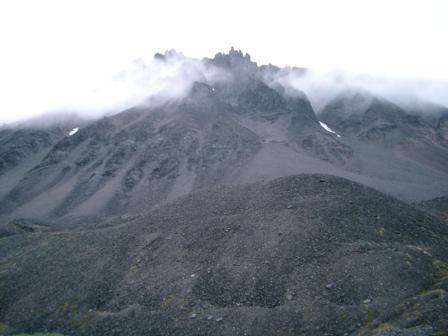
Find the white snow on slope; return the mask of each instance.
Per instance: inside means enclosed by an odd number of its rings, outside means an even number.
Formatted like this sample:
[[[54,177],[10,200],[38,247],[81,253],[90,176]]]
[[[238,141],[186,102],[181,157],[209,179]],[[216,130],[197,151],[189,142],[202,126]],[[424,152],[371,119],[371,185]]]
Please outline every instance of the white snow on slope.
[[[323,128],[327,131],[334,134],[338,137],[342,137],[340,135],[335,132],[329,127],[328,126],[328,125],[320,121],[319,122],[320,124],[322,128]]]
[[[75,128],[69,132],[69,136],[71,136],[75,134],[79,131],[79,128]]]

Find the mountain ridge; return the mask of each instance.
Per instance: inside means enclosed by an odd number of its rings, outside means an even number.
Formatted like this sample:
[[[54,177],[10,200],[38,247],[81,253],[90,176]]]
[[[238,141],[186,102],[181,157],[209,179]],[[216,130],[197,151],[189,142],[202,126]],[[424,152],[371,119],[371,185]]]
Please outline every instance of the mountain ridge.
[[[448,181],[448,150],[445,144],[443,113],[435,126],[385,100],[359,93],[353,96],[359,103],[336,98],[317,116],[304,92],[296,91],[292,95],[279,85],[271,86],[263,81],[265,69],[252,62],[249,55],[232,49],[229,54],[219,54],[206,61],[228,70],[231,76],[222,82],[194,82],[188,94],[183,98],[155,106],[140,105],[112,116],[88,123],[72,136],[59,134],[48,146],[49,153],[34,162],[34,167],[12,179],[5,178],[4,196],[0,203],[1,213],[11,217],[49,218],[73,214],[136,211],[216,183],[238,183],[255,182],[254,175],[262,179],[307,172],[331,173],[361,182],[407,200],[416,201],[448,194],[448,184],[439,181]],[[339,134],[341,138],[322,128],[319,118]],[[11,148],[21,148],[19,136],[9,140]],[[360,107],[358,112],[348,112],[347,105]],[[270,168],[263,175],[261,166],[267,162]],[[402,170],[405,166],[409,176],[398,177]],[[161,58],[162,62],[173,55],[171,51]],[[413,178],[424,179],[424,183],[412,183]],[[14,154],[5,147],[5,158]],[[392,168],[386,161],[392,162],[398,168]],[[20,155],[28,156],[25,148]],[[424,191],[428,196],[419,195]]]

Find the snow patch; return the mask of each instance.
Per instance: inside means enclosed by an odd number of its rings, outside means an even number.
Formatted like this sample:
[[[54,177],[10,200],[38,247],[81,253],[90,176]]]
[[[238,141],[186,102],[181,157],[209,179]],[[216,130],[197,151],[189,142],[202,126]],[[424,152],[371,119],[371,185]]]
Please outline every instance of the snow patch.
[[[320,124],[322,128],[323,128],[327,131],[334,134],[338,137],[342,137],[340,135],[335,132],[329,127],[328,126],[328,125],[320,121],[319,122]]]
[[[79,131],[79,128],[74,128],[74,129],[70,131],[68,135],[71,136],[75,134]]]

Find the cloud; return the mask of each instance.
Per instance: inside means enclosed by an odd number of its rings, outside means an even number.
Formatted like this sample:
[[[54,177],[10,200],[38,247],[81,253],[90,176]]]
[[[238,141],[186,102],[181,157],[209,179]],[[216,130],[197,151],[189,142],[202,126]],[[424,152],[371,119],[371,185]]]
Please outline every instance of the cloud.
[[[59,86],[53,81],[46,82],[46,78],[40,78],[41,86],[37,82],[33,89],[38,92],[35,100],[28,96],[31,88],[24,88],[16,93],[15,97],[9,97],[9,110],[1,114],[0,122],[16,121],[25,119],[45,113],[51,115],[69,113],[88,118],[95,118],[120,112],[125,109],[140,104],[145,104],[153,106],[184,97],[189,91],[195,81],[211,83],[226,79],[226,73],[221,69],[200,60],[186,57],[181,54],[171,50],[162,55],[157,53],[156,57],[148,59],[138,59],[128,64],[122,69],[103,76],[89,76],[74,83],[66,81]]]
[[[216,66],[211,62],[187,57],[173,50],[147,59],[138,59],[129,63],[118,71],[105,71],[97,73],[92,69],[79,69],[79,76],[74,76],[75,71],[50,76],[46,77],[44,72],[25,81],[23,75],[15,84],[15,95],[5,95],[2,100],[3,109],[0,115],[0,122],[8,122],[27,119],[38,115],[47,114],[54,116],[66,114],[76,115],[86,118],[96,118],[117,113],[130,107],[141,104],[153,106],[184,97],[189,91],[195,81],[206,82],[210,84],[231,78],[231,74],[227,73],[225,68]],[[321,71],[290,67],[280,68],[267,66],[261,72],[265,81],[272,86],[280,84],[290,93],[299,90],[305,92],[317,113],[332,99],[342,92],[352,90],[367,91],[390,100],[403,106],[417,105],[421,100],[448,106],[448,81],[398,77],[385,77],[365,75],[355,75],[345,71]]]
[[[299,90],[304,92],[310,100],[317,113],[331,100],[343,92],[354,91],[358,91],[367,92],[377,96],[382,97],[402,106],[409,107],[423,103],[431,103],[448,107],[448,81],[419,78],[392,77],[364,75],[356,75],[345,71],[331,70],[333,71],[299,70],[296,68],[284,68],[277,71],[266,73],[264,77],[268,84],[274,86],[279,83],[288,90]]]
[[[113,113],[138,104],[147,104],[152,106],[184,97],[189,91],[195,81],[211,83],[224,79],[227,75],[221,70],[197,59],[189,58],[174,51],[168,51],[164,55],[158,54],[153,58],[149,60],[138,59],[131,63],[123,70],[91,91],[87,92],[70,105],[70,109],[93,115],[101,115],[108,111]]]

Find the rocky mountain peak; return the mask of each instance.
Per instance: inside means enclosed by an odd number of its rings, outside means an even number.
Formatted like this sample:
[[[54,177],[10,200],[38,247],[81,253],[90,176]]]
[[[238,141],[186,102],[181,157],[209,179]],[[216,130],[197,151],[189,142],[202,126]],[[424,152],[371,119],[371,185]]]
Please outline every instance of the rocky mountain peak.
[[[237,50],[232,47],[229,52],[230,53],[225,54],[221,53],[217,53],[211,61],[215,66],[222,67],[228,69],[242,68],[240,67],[255,69],[257,68],[257,64],[251,60],[250,55],[246,53],[244,54],[241,50]]]
[[[163,61],[168,60],[166,59],[176,57],[181,58],[186,57],[181,53],[180,53],[173,49],[169,49],[171,50],[166,50],[163,54],[158,52],[154,54],[153,58],[156,60]]]

